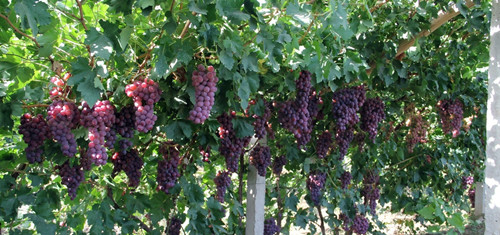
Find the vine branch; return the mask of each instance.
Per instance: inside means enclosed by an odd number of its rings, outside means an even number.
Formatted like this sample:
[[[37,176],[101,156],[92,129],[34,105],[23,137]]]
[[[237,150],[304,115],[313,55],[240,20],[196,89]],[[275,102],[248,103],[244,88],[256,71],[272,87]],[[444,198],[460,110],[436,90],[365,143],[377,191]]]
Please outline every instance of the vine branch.
[[[324,224],[324,220],[321,209],[320,205],[319,205],[315,208],[317,208],[320,219],[320,227],[323,235],[326,235],[325,225]]]
[[[34,42],[37,47],[38,48],[42,47],[40,45],[34,37],[30,36],[23,32],[13,25],[13,24],[9,19],[8,17],[0,13],[0,17],[7,21],[7,22],[11,27],[12,28],[18,33],[25,37],[29,38],[30,40]]]
[[[298,41],[299,44],[301,44],[303,40],[307,35],[310,31],[311,28],[315,21],[317,17],[316,13],[313,18],[308,27],[304,33]]]

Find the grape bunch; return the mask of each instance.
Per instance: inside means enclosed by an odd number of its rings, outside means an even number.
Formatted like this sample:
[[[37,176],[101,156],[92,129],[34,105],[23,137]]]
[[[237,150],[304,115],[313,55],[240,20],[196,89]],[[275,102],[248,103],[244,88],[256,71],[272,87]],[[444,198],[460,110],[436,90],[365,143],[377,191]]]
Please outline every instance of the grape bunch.
[[[339,219],[343,221],[342,229],[343,227],[344,231],[349,232],[351,229],[350,224],[351,226],[352,220],[348,215],[347,215],[343,213],[340,213],[339,218]]]
[[[313,120],[318,118],[320,110],[319,105],[324,103],[323,102],[323,101],[319,95],[317,95],[316,91],[312,91],[312,92],[309,98],[308,109],[309,114]]]
[[[141,132],[146,133],[152,129],[157,118],[157,117],[154,113],[154,104],[160,100],[161,96],[161,91],[158,84],[152,80],[147,78],[142,79],[144,80],[138,80],[126,86],[125,91],[128,97],[132,97],[134,102],[135,112],[135,126],[137,130]]]
[[[336,142],[339,149],[339,160],[342,161],[347,153],[348,151],[349,146],[352,141],[354,137],[354,131],[353,127],[348,127],[346,130],[342,131],[337,131],[336,136]]]
[[[321,191],[324,187],[324,186],[326,179],[326,173],[316,171],[310,173],[306,182],[307,189],[309,190],[310,194],[310,198],[314,205],[319,205],[321,198]]]
[[[272,235],[279,234],[280,230],[279,226],[276,224],[276,220],[273,218],[268,218],[270,219],[266,219],[264,223],[264,235]]]
[[[201,160],[204,162],[210,162],[210,156],[211,148],[210,146],[206,146],[204,149],[202,146],[199,146],[199,150],[201,155],[202,155],[203,159]]]
[[[272,163],[272,170],[275,175],[280,175],[282,171],[284,165],[285,166],[287,163],[287,159],[285,155],[283,155],[275,157],[273,162]]]
[[[182,229],[182,224],[181,220],[176,217],[172,217],[169,222],[168,232],[167,235],[179,235],[180,233],[181,227]]]
[[[134,107],[130,105],[123,107],[120,111],[116,113],[116,118],[114,126],[114,128],[118,134],[125,138],[133,138],[134,134],[135,126],[135,114]]]
[[[461,181],[461,186],[463,189],[467,189],[468,186],[473,184],[474,183],[474,179],[473,176],[462,176]]]
[[[231,183],[230,172],[226,171],[221,172],[219,171],[214,179],[214,182],[216,186],[217,190],[215,198],[221,203],[225,202],[224,201],[224,197],[226,192],[227,186],[228,188]]]
[[[253,115],[254,121],[253,123],[255,135],[258,139],[260,139],[264,138],[267,134],[267,130],[268,122],[271,117],[271,110],[267,102],[264,102],[265,109],[263,114],[261,115],[263,116],[259,116],[255,114]]]
[[[369,225],[369,223],[367,219],[362,215],[356,215],[356,216],[353,221],[352,227],[351,228],[353,232],[360,234],[364,234],[368,231]]]
[[[119,145],[118,149],[120,152],[125,153],[132,147],[133,147],[133,142],[128,139],[122,139],[118,141],[118,147]]]
[[[86,155],[90,160],[90,162],[98,166],[106,164],[108,158],[105,146],[114,145],[112,144],[105,144],[106,138],[108,136],[107,142],[110,142],[109,136],[115,123],[115,108],[108,99],[103,101],[98,101],[91,109],[85,101],[82,105],[82,115],[81,124],[88,128],[89,134],[88,136],[90,141],[88,147]],[[116,140],[116,136],[114,136],[112,141]]]
[[[35,117],[28,113],[25,113],[21,118],[21,124],[19,127],[19,133],[23,135],[23,141],[28,145],[25,150],[27,159],[29,163],[42,163],[42,157],[43,149],[41,148],[45,140],[50,137],[50,131],[49,127],[47,123],[41,114],[39,114]]]
[[[112,156],[111,160],[114,166],[112,175],[116,175],[118,173],[123,170],[127,176],[129,180],[129,187],[136,187],[139,185],[142,174],[141,169],[144,163],[137,150],[133,149],[125,152],[126,153],[121,152],[117,152]]]
[[[361,123],[360,128],[364,131],[368,132],[369,136],[368,136],[370,140],[374,141],[377,134],[377,129],[379,122],[385,119],[385,106],[382,100],[378,98],[368,99],[366,100],[360,110],[361,118]]]
[[[352,178],[352,176],[350,172],[348,171],[344,171],[342,175],[340,176],[341,186],[342,189],[347,189],[351,182]]]
[[[301,71],[299,78],[296,82],[296,88],[297,92],[295,100],[285,102],[280,104],[278,112],[278,121],[281,123],[282,127],[293,133],[297,142],[299,148],[310,142],[312,127],[312,120],[308,109],[311,90],[311,74],[307,71]]]
[[[453,100],[449,99],[445,99],[438,102],[437,107],[438,107],[438,111],[441,121],[443,131],[445,134],[452,133],[453,138],[457,137],[460,133],[460,129],[462,125],[463,113],[463,105],[461,101],[457,99]]]
[[[260,176],[265,177],[267,171],[266,169],[271,163],[271,157],[270,148],[267,146],[261,146],[259,143],[258,145],[254,147],[254,148],[250,154],[250,164],[251,164],[256,167],[257,171]]]
[[[332,134],[328,131],[324,131],[318,138],[316,147],[316,151],[318,156],[318,158],[323,159],[328,153],[332,146],[333,141],[332,138]]]
[[[66,87],[66,82],[71,76],[71,74],[70,73],[66,73],[62,79],[57,77],[51,77],[50,82],[54,85],[51,89],[49,93],[51,99],[53,100],[62,98],[69,90],[69,87]]]
[[[365,101],[366,97],[366,92],[364,86],[360,86],[356,87],[348,88],[334,92],[332,99],[333,105],[332,107],[333,117],[336,121],[337,130],[342,132],[348,129],[348,127],[353,125],[359,122],[359,118],[357,114],[358,110],[362,107]]]
[[[375,214],[376,210],[377,201],[380,197],[380,192],[378,187],[380,177],[379,177],[378,173],[377,173],[373,171],[369,171],[364,175],[363,182],[363,187],[361,191],[361,195],[364,197],[364,204],[370,206],[371,212],[373,214]]]
[[[77,127],[80,116],[78,109],[74,103],[65,101],[56,100],[51,104],[49,105],[47,113],[47,123],[50,129],[52,135],[55,140],[61,145],[61,149],[63,154],[69,157],[73,157],[77,151],[76,147],[77,147],[75,138],[70,129]]]
[[[199,124],[203,123],[209,117],[211,109],[214,104],[215,98],[215,93],[217,90],[216,84],[218,80],[216,73],[213,66],[209,66],[206,68],[201,64],[197,65],[197,70],[193,71],[192,78],[192,84],[195,89],[195,104],[194,109],[189,112],[189,120],[193,121],[195,124]]]
[[[407,117],[406,126],[410,128],[409,132],[408,132],[406,137],[407,147],[409,153],[413,153],[414,146],[419,143],[426,143],[427,126],[422,117],[420,113],[415,112],[415,107],[412,103],[405,108],[405,114]]]
[[[160,152],[163,156],[163,159],[158,162],[157,171],[157,177],[158,189],[168,194],[170,189],[175,186],[176,182],[180,175],[178,168],[179,160],[179,152],[171,142],[167,142],[160,147]]]
[[[243,153],[243,148],[248,145],[250,138],[248,137],[242,138],[238,138],[235,133],[233,127],[232,120],[233,116],[225,113],[216,118],[221,125],[219,128],[219,132],[220,142],[219,151],[225,158],[227,169],[231,172],[237,172],[238,168],[238,160],[239,156]]]
[[[65,163],[61,165],[55,167],[60,171],[58,173],[61,178],[61,180],[62,184],[66,185],[68,189],[68,195],[69,195],[71,200],[72,200],[76,197],[77,191],[78,188],[80,184],[84,179],[84,173],[79,166],[70,166],[69,161],[66,161]]]
[[[358,132],[354,135],[353,139],[354,143],[356,143],[358,147],[358,149],[361,153],[363,150],[363,146],[364,148],[366,135],[364,132]]]

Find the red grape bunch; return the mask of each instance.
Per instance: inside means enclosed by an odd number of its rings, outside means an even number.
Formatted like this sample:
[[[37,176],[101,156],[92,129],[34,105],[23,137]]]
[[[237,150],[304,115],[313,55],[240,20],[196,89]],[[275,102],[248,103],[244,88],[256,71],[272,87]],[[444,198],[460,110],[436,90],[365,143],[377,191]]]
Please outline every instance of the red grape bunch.
[[[278,120],[284,128],[288,130],[293,133],[298,144],[299,148],[303,146],[309,142],[311,137],[312,125],[312,121],[311,116],[308,109],[310,96],[311,92],[311,76],[310,72],[306,71],[301,71],[299,78],[296,82],[296,88],[297,92],[295,100],[291,101],[287,101],[281,104],[279,108],[278,115]]]
[[[157,177],[158,189],[168,194],[170,189],[175,186],[176,182],[180,175],[178,168],[179,160],[179,151],[174,147],[170,141],[161,146],[160,151],[164,158],[158,162],[157,171]]]
[[[373,99],[367,99],[364,103],[360,110],[361,118],[361,123],[360,128],[364,131],[368,132],[370,140],[374,141],[377,134],[378,123],[385,119],[385,106],[382,100],[378,97]]]
[[[351,182],[352,178],[352,176],[350,172],[348,171],[344,171],[342,175],[340,176],[341,186],[342,189],[347,189]]]
[[[267,171],[266,169],[271,163],[271,157],[270,148],[267,146],[261,146],[259,143],[258,145],[254,147],[254,148],[250,154],[250,164],[251,164],[256,167],[257,171],[260,176],[265,177]]]
[[[61,179],[62,184],[66,185],[68,189],[68,196],[69,194],[71,201],[75,198],[77,194],[77,190],[80,184],[84,179],[84,173],[81,169],[80,166],[70,166],[69,161],[66,161],[65,163],[60,166],[56,166],[56,169],[60,170],[59,171],[59,173],[58,173],[62,180]]]
[[[360,234],[366,234],[366,231],[367,233],[369,227],[369,223],[367,219],[362,215],[356,215],[356,216],[353,221],[353,224],[351,228],[353,232]]]
[[[324,187],[324,186],[326,179],[326,173],[315,171],[310,173],[307,180],[306,181],[306,185],[309,192],[311,201],[317,206],[320,203],[321,199],[321,191]]]
[[[180,233],[181,227],[182,229],[182,224],[181,220],[176,217],[172,217],[169,222],[168,227],[168,231],[167,235],[179,235]]]
[[[453,138],[457,137],[460,133],[460,129],[462,125],[463,113],[463,105],[461,101],[457,99],[453,100],[449,99],[445,99],[438,102],[437,106],[439,115],[441,120],[442,127],[445,134],[452,133]]]
[[[67,92],[69,91],[69,87],[66,87],[66,82],[71,76],[71,74],[70,73],[66,73],[62,79],[57,77],[51,77],[50,82],[54,85],[51,89],[49,93],[50,97],[52,100],[57,99],[64,97]]]
[[[127,150],[124,154],[123,151],[114,153],[111,159],[114,166],[112,174],[113,176],[117,174],[123,170],[127,176],[129,180],[129,187],[136,187],[139,185],[142,174],[141,169],[144,163],[137,150],[132,149],[128,151]]]
[[[333,141],[332,136],[332,134],[328,131],[324,131],[318,138],[316,147],[316,151],[318,156],[318,158],[322,159],[327,155],[329,150],[331,149]]]
[[[192,78],[192,84],[195,89],[195,105],[194,109],[189,112],[189,120],[193,121],[194,123],[199,124],[203,123],[209,117],[211,109],[214,104],[215,98],[215,93],[217,90],[216,84],[218,80],[216,73],[213,66],[209,66],[206,68],[201,64],[197,66],[197,70],[193,71]]]
[[[363,105],[365,101],[366,97],[366,92],[364,86],[357,86],[359,87],[348,88],[337,91],[333,93],[333,97],[332,99],[333,105],[332,107],[333,117],[336,121],[337,130],[341,132],[346,131],[348,127],[353,125],[359,122],[359,118],[357,112]]]
[[[264,225],[264,235],[272,235],[279,234],[280,230],[279,226],[276,224],[276,220],[273,218],[269,218],[265,220]]]
[[[221,125],[219,128],[219,132],[220,142],[219,151],[225,158],[227,169],[231,172],[237,172],[238,168],[238,160],[239,156],[243,153],[243,148],[248,145],[250,138],[248,137],[242,138],[238,138],[235,133],[232,122],[233,116],[225,113],[216,118]]]
[[[425,143],[426,141],[427,129],[428,125],[423,119],[422,115],[418,112],[416,112],[414,104],[410,104],[405,107],[404,111],[406,118],[407,116],[406,122],[406,126],[410,128],[409,132],[408,132],[406,137],[407,147],[409,153],[413,153],[414,146],[419,143]]]
[[[112,129],[114,125],[115,121],[115,108],[109,100],[99,101],[91,109],[85,101],[82,105],[82,115],[81,124],[88,128],[89,134],[88,136],[90,141],[88,145],[88,149],[86,154],[90,161],[92,163],[98,166],[106,164],[108,158],[106,149],[104,144],[107,136],[109,141],[109,133]]]
[[[25,113],[21,118],[21,124],[19,127],[19,133],[23,135],[24,142],[28,145],[25,150],[28,162],[31,163],[42,163],[42,155],[43,151],[42,146],[45,140],[50,137],[50,130],[48,125],[41,114],[39,114],[35,117],[28,113]]]
[[[461,181],[461,186],[463,189],[467,189],[468,186],[473,184],[474,183],[474,179],[473,176],[462,176]]]
[[[280,175],[282,173],[283,165],[284,167],[287,163],[287,159],[285,155],[283,155],[275,157],[273,162],[272,163],[272,169],[274,174],[276,175]]]
[[[378,173],[377,173],[373,171],[369,171],[364,175],[363,182],[363,187],[361,191],[361,194],[364,198],[364,204],[370,206],[371,212],[374,215],[376,211],[377,200],[380,198],[380,192],[378,186],[380,177],[379,177]]]
[[[206,146],[204,149],[202,146],[199,146],[199,150],[201,155],[202,155],[203,159],[201,160],[204,162],[210,162],[210,158],[211,148],[210,146]]]
[[[47,123],[50,129],[52,135],[55,140],[61,145],[61,149],[63,154],[69,157],[73,157],[77,151],[76,147],[77,147],[74,135],[71,131],[71,129],[77,126],[80,116],[78,109],[74,103],[65,101],[55,100],[48,108],[47,115]]]
[[[267,134],[267,130],[268,122],[271,117],[271,111],[269,106],[267,102],[264,102],[265,111],[264,112],[261,117],[255,114],[253,115],[254,121],[253,123],[255,135],[258,139],[260,139],[264,138]]]
[[[216,186],[217,190],[215,198],[221,203],[223,203],[227,187],[231,184],[230,172],[226,171],[221,172],[219,171],[214,179],[214,182]]]
[[[135,112],[135,128],[141,132],[146,133],[152,129],[157,118],[157,117],[154,113],[154,104],[160,100],[161,96],[161,91],[158,84],[152,80],[147,78],[142,79],[144,80],[138,80],[126,86],[125,91],[128,97],[132,97],[134,102]]]

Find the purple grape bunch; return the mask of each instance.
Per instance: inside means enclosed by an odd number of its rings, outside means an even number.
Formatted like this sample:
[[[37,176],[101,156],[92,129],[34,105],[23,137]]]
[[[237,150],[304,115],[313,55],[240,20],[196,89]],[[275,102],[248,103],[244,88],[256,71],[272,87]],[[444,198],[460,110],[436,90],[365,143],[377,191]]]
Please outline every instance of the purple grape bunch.
[[[71,130],[77,126],[80,118],[80,114],[75,104],[67,101],[56,100],[51,104],[49,106],[47,112],[47,123],[50,129],[52,135],[55,140],[61,145],[61,149],[63,154],[69,157],[73,157],[77,152],[77,146],[75,138]]]
[[[233,116],[226,113],[222,113],[217,119],[220,124],[219,131],[220,142],[219,151],[225,158],[227,168],[229,172],[237,172],[238,168],[238,160],[240,156],[243,152],[244,147],[248,145],[250,138],[248,137],[242,138],[238,138],[235,133],[232,122]]]
[[[318,138],[316,148],[316,150],[318,158],[322,159],[325,158],[332,146],[333,141],[332,136],[332,134],[328,131],[324,131]]]
[[[271,164],[271,157],[270,148],[267,146],[263,146],[259,144],[258,145],[254,147],[250,154],[250,164],[251,164],[256,167],[257,170],[259,175],[265,177],[267,171],[267,167]]]
[[[115,108],[108,99],[103,101],[98,101],[91,109],[85,101],[82,105],[82,113],[81,124],[88,128],[89,134],[88,136],[90,141],[88,147],[86,154],[91,163],[98,166],[107,164],[107,157],[106,143],[105,143],[107,134],[111,131],[114,125],[115,121]]]
[[[468,195],[471,205],[472,208],[475,208],[475,190],[472,186],[468,191]]]
[[[35,163],[41,163],[43,151],[42,146],[46,138],[50,138],[50,129],[47,123],[41,114],[34,117],[33,118],[31,114],[27,113],[21,116],[21,124],[19,127],[19,133],[23,135],[23,141],[28,145],[25,150],[27,159],[30,164]]]
[[[308,109],[311,90],[311,73],[307,71],[301,71],[299,78],[296,82],[296,89],[297,91],[295,100],[285,102],[280,104],[278,112],[278,121],[281,123],[282,127],[293,133],[299,148],[307,144],[311,140],[312,123],[312,119]]]
[[[213,66],[209,66],[206,68],[201,64],[197,66],[197,70],[193,71],[192,78],[192,84],[195,89],[195,104],[194,109],[189,112],[189,120],[193,121],[195,124],[199,124],[203,123],[209,117],[211,109],[214,104],[215,98],[215,93],[217,89],[216,85],[218,81],[215,70]]]
[[[116,113],[116,116],[114,128],[118,134],[125,138],[133,138],[134,134],[135,126],[135,113],[134,108],[131,104],[127,106],[123,107],[120,111]]]
[[[264,102],[264,106],[265,108],[264,112],[261,117],[255,114],[253,116],[254,120],[253,125],[256,138],[260,139],[264,138],[267,134],[267,130],[268,122],[271,117],[271,110],[267,102]]]
[[[174,187],[180,175],[178,168],[179,160],[179,151],[169,142],[162,145],[159,152],[163,155],[163,159],[158,162],[157,171],[157,177],[158,189],[168,194],[170,189]]]
[[[352,178],[352,176],[350,172],[348,171],[344,171],[340,177],[341,184],[341,188],[343,189],[347,189],[351,182]]]
[[[171,235],[179,235],[180,233],[181,227],[182,229],[182,224],[181,220],[176,217],[172,217],[169,222],[168,233],[166,234]]]
[[[111,160],[114,166],[112,175],[116,175],[123,170],[127,176],[129,180],[129,187],[136,187],[139,185],[142,174],[141,169],[144,163],[137,150],[132,149],[124,153],[122,152],[117,152],[112,156]]]
[[[461,181],[461,186],[463,189],[467,189],[468,186],[473,184],[474,183],[474,179],[473,176],[462,176]]]
[[[369,171],[364,175],[363,182],[363,187],[361,191],[361,194],[364,198],[364,203],[365,205],[369,205],[371,212],[373,215],[376,213],[376,209],[377,201],[380,197],[380,190],[378,187],[380,176],[374,171]]]
[[[354,217],[353,223],[351,228],[353,232],[360,234],[366,234],[366,231],[367,233],[369,227],[369,223],[367,219],[362,215],[356,215],[355,219]]]
[[[162,91],[157,83],[150,79],[145,78],[142,80],[138,80],[126,86],[125,91],[126,95],[133,98],[135,111],[135,128],[140,132],[146,133],[150,131],[153,127],[158,117],[154,113],[154,104],[160,100]]]
[[[359,122],[359,118],[357,112],[363,105],[365,101],[366,97],[366,92],[364,86],[358,86],[356,87],[348,88],[337,91],[333,93],[332,101],[333,103],[332,109],[333,117],[336,121],[337,131],[344,131],[348,129],[348,127],[353,125]]]
[[[269,218],[265,220],[264,225],[264,235],[272,235],[279,234],[280,230],[279,226],[276,224],[276,220],[273,218]]]
[[[385,119],[385,106],[382,100],[378,98],[368,99],[366,100],[360,110],[361,118],[361,123],[360,128],[364,131],[368,132],[368,136],[374,143],[377,132],[378,125],[381,121]]]
[[[62,184],[66,185],[68,189],[68,196],[69,194],[71,201],[72,199],[73,201],[77,194],[77,190],[80,184],[84,179],[84,173],[81,169],[80,166],[70,166],[69,161],[66,161],[65,163],[61,165],[55,167],[60,171],[58,173],[62,180],[61,179]]]
[[[352,219],[347,215],[343,213],[342,213],[339,215],[339,219],[343,221],[342,227],[346,232],[351,231],[351,227]]]
[[[284,166],[287,164],[287,159],[285,155],[280,155],[282,156],[276,156],[273,161],[272,164],[272,170],[275,175],[279,175],[282,173],[283,167]]]
[[[339,160],[342,161],[347,153],[350,144],[354,138],[354,128],[349,126],[346,130],[342,131],[337,131],[336,136],[336,142],[339,149]]]
[[[317,206],[320,203],[321,199],[321,190],[324,188],[326,179],[326,173],[315,171],[310,173],[307,180],[306,181],[306,185],[309,192],[311,201]]]
[[[219,171],[214,179],[214,182],[216,186],[216,190],[217,189],[215,198],[221,203],[224,203],[224,199],[226,192],[227,186],[228,188],[231,183],[230,172],[228,171],[222,171],[224,172]]]
[[[447,134],[451,132],[453,138],[457,137],[460,133],[460,129],[462,125],[463,113],[463,105],[461,101],[457,99],[453,100],[449,99],[445,99],[438,102],[437,106],[439,115],[441,120],[442,128],[444,133]]]

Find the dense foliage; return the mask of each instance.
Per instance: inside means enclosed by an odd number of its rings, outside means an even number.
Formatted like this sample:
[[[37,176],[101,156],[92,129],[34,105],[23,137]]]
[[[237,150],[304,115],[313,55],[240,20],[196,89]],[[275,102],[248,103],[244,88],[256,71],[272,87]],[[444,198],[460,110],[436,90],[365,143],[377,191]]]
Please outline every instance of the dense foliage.
[[[464,230],[462,211],[470,209],[475,190],[472,183],[481,181],[485,146],[485,114],[490,10],[489,1],[332,1],[182,0],[72,1],[0,0],[0,230],[15,234],[33,230],[42,233],[90,232],[111,234],[120,229],[122,233],[145,232],[153,234],[243,234],[245,229],[246,185],[248,168],[256,166],[260,174],[266,176],[266,227],[269,234],[277,232],[288,234],[300,227],[317,234],[325,228],[375,234],[382,233],[384,228],[378,217],[383,210],[417,215],[405,224],[412,230],[414,223],[428,221],[430,232],[444,224]],[[448,21],[436,26],[434,19],[455,12]]]

